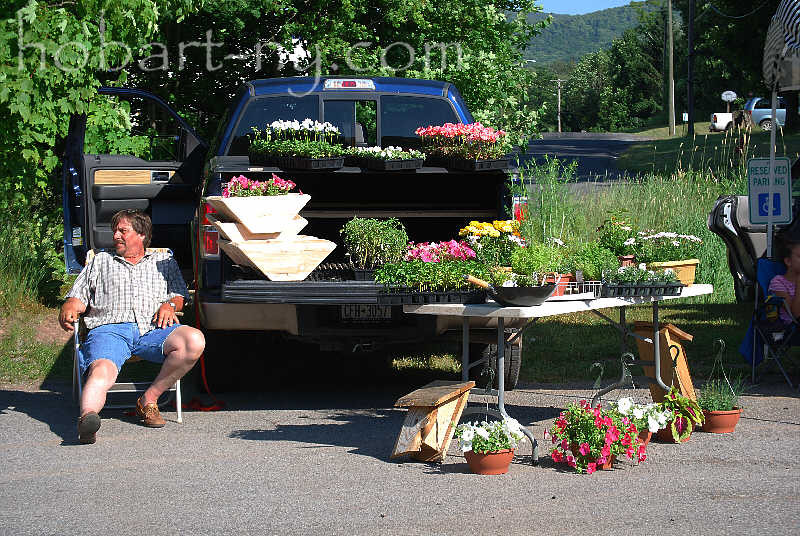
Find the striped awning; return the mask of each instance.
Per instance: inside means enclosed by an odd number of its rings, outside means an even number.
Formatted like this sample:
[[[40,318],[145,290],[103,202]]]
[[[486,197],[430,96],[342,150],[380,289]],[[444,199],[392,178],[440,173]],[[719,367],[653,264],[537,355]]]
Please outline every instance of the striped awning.
[[[765,43],[762,69],[765,82],[770,89],[781,90],[795,90],[800,89],[800,0],[782,0],[771,21]]]

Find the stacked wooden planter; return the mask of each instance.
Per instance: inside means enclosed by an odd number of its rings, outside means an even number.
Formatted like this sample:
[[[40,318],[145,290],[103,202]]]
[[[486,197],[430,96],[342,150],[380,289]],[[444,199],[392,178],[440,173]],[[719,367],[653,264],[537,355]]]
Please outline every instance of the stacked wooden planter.
[[[336,247],[333,242],[298,233],[309,223],[299,215],[300,210],[309,202],[310,195],[290,193],[285,195],[273,196],[233,197],[210,196],[205,199],[216,211],[219,218],[208,217],[221,234],[220,247],[235,263],[256,269],[269,279],[275,281],[299,281],[305,279]]]

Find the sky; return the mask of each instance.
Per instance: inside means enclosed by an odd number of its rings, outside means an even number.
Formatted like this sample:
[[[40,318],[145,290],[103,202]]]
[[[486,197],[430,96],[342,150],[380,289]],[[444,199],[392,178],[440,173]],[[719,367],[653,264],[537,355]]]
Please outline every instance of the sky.
[[[582,14],[614,7],[619,7],[629,4],[631,0],[536,0],[535,3],[542,6],[545,13],[567,14],[571,15]]]

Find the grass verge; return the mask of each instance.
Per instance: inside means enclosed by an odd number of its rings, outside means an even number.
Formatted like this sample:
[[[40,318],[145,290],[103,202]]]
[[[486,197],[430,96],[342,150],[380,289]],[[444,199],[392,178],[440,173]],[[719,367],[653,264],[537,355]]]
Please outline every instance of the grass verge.
[[[632,145],[616,162],[618,169],[634,174],[647,173],[663,174],[667,175],[694,170],[710,171],[715,176],[723,175],[729,170],[742,167],[750,157],[769,157],[769,147],[770,133],[762,131],[757,127],[752,130],[746,129],[732,129],[723,133],[703,133],[698,130],[693,138],[677,137],[639,142]],[[800,156],[800,134],[785,134],[779,129],[776,144],[776,156],[787,156],[793,161]]]

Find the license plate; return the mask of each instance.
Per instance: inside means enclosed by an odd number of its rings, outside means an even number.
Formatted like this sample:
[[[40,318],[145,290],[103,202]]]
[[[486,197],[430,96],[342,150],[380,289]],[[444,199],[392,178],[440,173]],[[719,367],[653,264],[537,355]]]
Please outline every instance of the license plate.
[[[378,322],[391,320],[391,306],[386,305],[368,304],[346,304],[340,306],[340,317],[343,321],[354,322]]]

